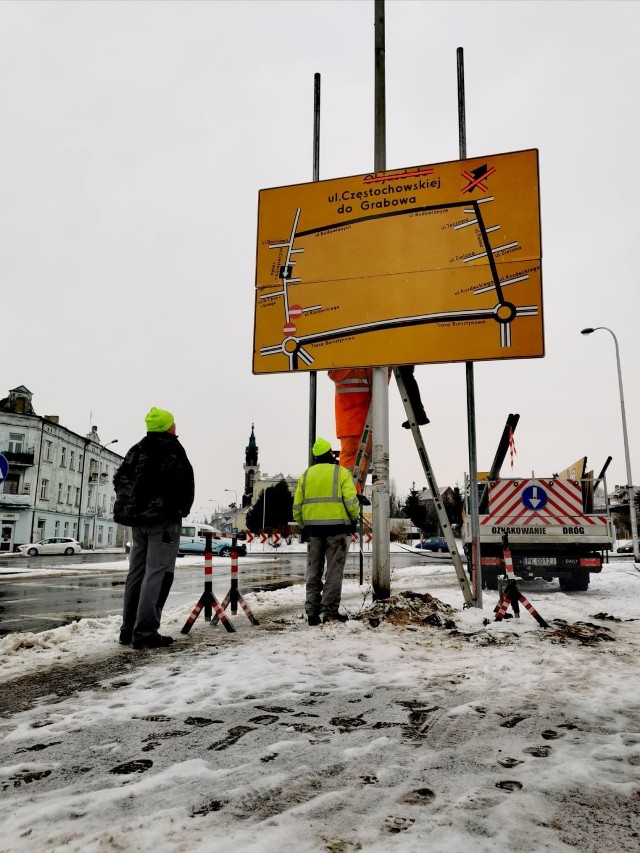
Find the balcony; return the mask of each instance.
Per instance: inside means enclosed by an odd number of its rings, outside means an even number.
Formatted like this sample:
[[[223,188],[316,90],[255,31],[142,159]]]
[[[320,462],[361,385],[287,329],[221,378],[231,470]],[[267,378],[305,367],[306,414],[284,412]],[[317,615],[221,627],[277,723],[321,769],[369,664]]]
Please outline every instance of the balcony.
[[[6,493],[0,493],[0,508],[4,509],[7,508],[24,508],[30,506],[30,495],[21,495]]]
[[[29,448],[28,450],[19,452],[15,451],[3,450],[2,453],[5,457],[11,466],[18,467],[29,467],[34,465],[34,448]]]

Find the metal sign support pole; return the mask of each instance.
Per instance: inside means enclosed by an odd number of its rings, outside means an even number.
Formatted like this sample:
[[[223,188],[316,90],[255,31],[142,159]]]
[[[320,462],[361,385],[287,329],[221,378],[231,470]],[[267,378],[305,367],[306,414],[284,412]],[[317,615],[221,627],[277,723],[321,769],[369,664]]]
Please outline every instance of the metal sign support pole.
[[[479,511],[477,481],[477,458],[475,412],[475,396],[473,362],[466,362],[468,440],[469,462],[469,477],[470,487],[468,504],[471,518],[473,575],[473,593],[475,606],[482,609],[482,593],[481,556],[479,530]],[[466,159],[467,155],[466,146],[466,126],[463,48],[459,47],[457,53],[458,104],[459,134],[459,153],[460,159]]]
[[[320,73],[314,73],[314,114],[313,137],[313,182],[319,181],[320,122],[320,89],[321,77]],[[309,431],[308,435],[309,447],[308,454],[309,466],[314,462],[312,451],[316,438],[317,406],[317,371],[309,371],[310,382],[309,387]]]
[[[373,369],[372,386],[372,429],[373,441],[372,454],[373,478],[372,510],[373,530],[372,569],[372,580],[374,600],[390,598],[390,534],[389,511],[389,412],[388,367],[377,367]],[[374,171],[386,170],[386,106],[385,83],[385,0],[375,0],[375,111],[374,134]]]

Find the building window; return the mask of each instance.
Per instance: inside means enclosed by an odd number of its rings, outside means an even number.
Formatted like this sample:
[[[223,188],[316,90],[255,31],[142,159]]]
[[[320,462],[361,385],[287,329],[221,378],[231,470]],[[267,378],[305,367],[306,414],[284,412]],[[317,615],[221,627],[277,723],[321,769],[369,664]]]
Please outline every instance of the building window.
[[[77,522],[74,522],[73,525],[72,532],[72,536],[75,538],[77,538]]]
[[[61,447],[61,457],[60,466],[62,467],[66,467],[66,447],[62,446],[64,447]]]
[[[80,506],[80,488],[76,486],[75,495],[75,506],[78,507]]]
[[[44,444],[44,461],[51,462],[52,460],[52,450],[53,442],[47,439]]]
[[[19,453],[23,452],[25,434],[9,433],[8,451],[10,452]]]
[[[55,521],[54,530],[54,536],[58,538],[59,534],[60,521],[58,520]]]
[[[72,486],[68,484],[67,488],[66,503],[71,506],[72,500]]]
[[[78,471],[81,473],[83,470],[83,454],[78,453]]]
[[[58,490],[57,501],[58,503],[62,503],[63,485],[63,483],[59,483],[58,486]]]
[[[102,546],[103,542],[103,526],[99,524],[97,534],[97,544]]]
[[[69,523],[67,520],[64,524],[64,537],[68,537],[69,535]]]
[[[19,490],[19,484],[20,474],[9,474],[5,480],[3,484],[2,491],[6,494],[18,494]]]
[[[40,539],[44,538],[45,534],[46,520],[43,518],[39,518],[38,523],[36,535],[36,539]]]
[[[49,490],[49,480],[45,478],[41,479],[40,496],[40,500],[49,500],[48,494]]]
[[[74,471],[75,461],[75,451],[71,450],[70,453],[70,459],[69,466],[70,470]]]
[[[109,526],[108,530],[107,539],[107,544],[110,546],[114,545],[113,544],[113,528]]]

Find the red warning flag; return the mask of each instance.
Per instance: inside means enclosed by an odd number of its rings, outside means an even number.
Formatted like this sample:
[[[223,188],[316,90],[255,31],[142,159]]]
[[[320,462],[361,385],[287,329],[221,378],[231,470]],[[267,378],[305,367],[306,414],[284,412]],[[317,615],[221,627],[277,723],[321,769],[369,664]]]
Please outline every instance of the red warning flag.
[[[514,465],[514,458],[517,454],[514,436],[513,431],[510,427],[509,434],[509,443],[510,465],[512,469]]]

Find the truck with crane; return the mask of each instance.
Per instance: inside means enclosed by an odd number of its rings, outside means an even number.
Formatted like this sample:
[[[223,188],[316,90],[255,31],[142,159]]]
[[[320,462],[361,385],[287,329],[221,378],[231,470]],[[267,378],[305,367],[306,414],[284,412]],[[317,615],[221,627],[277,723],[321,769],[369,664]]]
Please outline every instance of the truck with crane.
[[[480,559],[482,585],[489,589],[498,589],[499,579],[505,572],[502,544],[504,533],[508,534],[515,574],[525,580],[540,578],[547,580],[558,578],[562,591],[587,591],[591,574],[600,572],[608,551],[612,549],[616,536],[606,492],[605,472],[611,457],[606,462],[598,478],[594,482],[593,473],[585,474],[586,458],[563,472],[547,477],[516,478],[500,477],[500,469],[519,416],[510,414],[492,467],[487,476],[475,485],[478,490]],[[473,569],[474,552],[468,502],[470,485],[467,480],[465,510],[462,537],[470,575]],[[604,483],[603,494],[596,498],[597,486]]]

